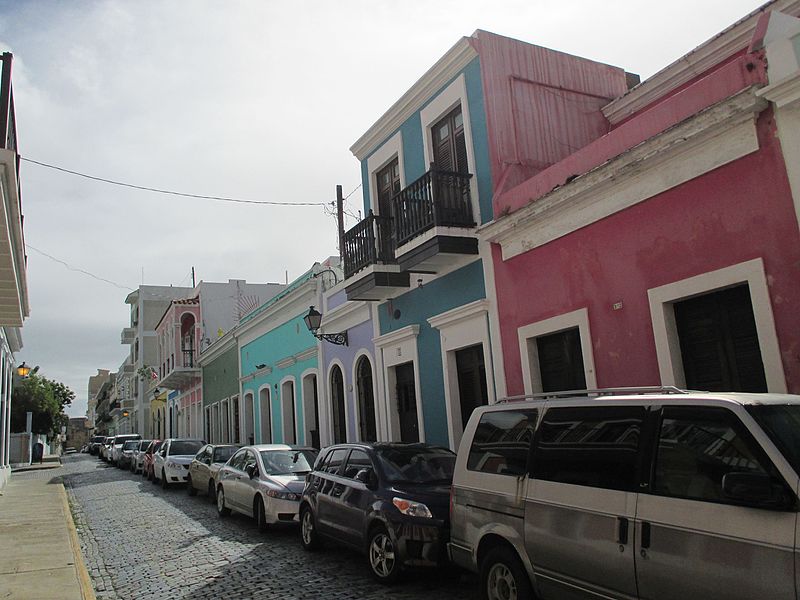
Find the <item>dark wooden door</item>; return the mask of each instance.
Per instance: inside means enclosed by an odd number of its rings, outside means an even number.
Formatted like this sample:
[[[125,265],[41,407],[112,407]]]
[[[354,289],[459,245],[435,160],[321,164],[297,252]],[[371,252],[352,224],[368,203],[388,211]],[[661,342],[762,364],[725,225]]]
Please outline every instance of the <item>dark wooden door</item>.
[[[362,357],[359,361],[357,369],[357,388],[359,409],[360,425],[360,441],[377,441],[375,413],[375,406],[373,388],[373,380],[371,364],[367,359]]]
[[[585,373],[580,337],[578,328],[574,328],[552,334],[536,338],[540,373],[543,392],[586,389]]]
[[[748,285],[735,287],[674,303],[675,315],[687,388],[712,391],[767,392],[767,386]]]
[[[457,172],[467,174],[468,170],[466,146],[462,111],[460,105],[431,127],[433,147],[433,157],[436,168],[443,171]]]
[[[418,442],[419,438],[416,397],[413,363],[409,362],[395,367],[397,407],[400,427],[401,442]]]
[[[341,370],[338,366],[334,366],[331,373],[331,394],[333,414],[334,443],[342,443],[346,441],[346,421],[343,376]]]
[[[483,347],[481,344],[459,350],[455,352],[462,423],[462,428],[466,426],[470,416],[475,408],[488,404],[488,394]]]

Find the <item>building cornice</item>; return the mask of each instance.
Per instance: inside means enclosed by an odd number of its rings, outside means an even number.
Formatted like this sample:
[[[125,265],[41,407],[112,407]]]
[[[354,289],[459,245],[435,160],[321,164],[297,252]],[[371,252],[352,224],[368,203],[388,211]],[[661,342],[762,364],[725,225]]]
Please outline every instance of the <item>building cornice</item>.
[[[782,108],[794,105],[800,100],[800,72],[796,72],[786,77],[759,90],[757,95],[775,104],[778,108]]]
[[[332,309],[323,316],[320,328],[320,333],[345,331],[370,319],[370,311],[367,302],[363,301],[347,301]]]
[[[412,324],[395,331],[374,338],[373,341],[376,347],[382,347],[402,342],[410,338],[418,336],[420,328],[420,324]]]
[[[636,86],[631,91],[603,107],[602,112],[612,124],[618,123],[653,103],[671,91],[676,89],[704,73],[725,59],[742,50],[747,49],[753,37],[759,17],[766,11],[777,11],[794,16],[800,15],[800,0],[776,0],[759,8],[723,31]]]
[[[500,218],[479,229],[482,240],[501,244],[504,261],[620,211],[758,149],[755,121],[756,114],[765,108],[767,103],[756,95],[755,88],[750,88],[641,143],[511,214]],[[677,168],[675,161],[682,163],[682,168]]]
[[[463,37],[441,58],[396,102],[380,117],[376,123],[351,146],[350,151],[361,161],[388,138],[434,94],[445,85],[478,55],[469,37]]]
[[[482,313],[488,315],[489,307],[489,302],[486,298],[481,300],[477,300],[435,316],[428,319],[428,323],[433,327],[437,329],[454,325],[465,320],[469,320]]]

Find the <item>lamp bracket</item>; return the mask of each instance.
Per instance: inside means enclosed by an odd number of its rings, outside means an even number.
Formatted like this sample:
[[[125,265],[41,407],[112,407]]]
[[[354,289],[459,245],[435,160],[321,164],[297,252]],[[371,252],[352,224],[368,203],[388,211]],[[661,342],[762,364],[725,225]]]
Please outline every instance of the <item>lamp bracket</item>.
[[[323,340],[336,345],[341,345],[348,346],[348,336],[346,331],[341,333],[322,334],[314,333],[313,335],[318,339]]]

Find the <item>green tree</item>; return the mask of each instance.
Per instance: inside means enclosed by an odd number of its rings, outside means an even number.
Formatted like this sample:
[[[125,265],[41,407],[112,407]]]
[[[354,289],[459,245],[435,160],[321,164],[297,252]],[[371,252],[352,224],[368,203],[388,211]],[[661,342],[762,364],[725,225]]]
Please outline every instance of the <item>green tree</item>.
[[[65,407],[71,405],[75,396],[74,392],[61,382],[53,381],[36,374],[30,376],[16,383],[12,392],[11,417],[11,423],[12,431],[17,432],[25,431],[27,411],[32,413],[32,429],[34,433],[46,434],[51,437],[60,432],[61,426],[68,422],[68,418],[64,411]]]

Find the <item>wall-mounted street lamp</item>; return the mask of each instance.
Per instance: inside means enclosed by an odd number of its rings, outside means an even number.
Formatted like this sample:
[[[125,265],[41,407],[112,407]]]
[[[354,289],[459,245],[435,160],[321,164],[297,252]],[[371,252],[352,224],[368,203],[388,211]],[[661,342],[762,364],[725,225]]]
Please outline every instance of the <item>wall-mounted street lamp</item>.
[[[16,369],[17,375],[23,379],[27,378],[30,374],[31,368],[26,365],[24,360],[23,363],[19,365]]]
[[[127,411],[123,411],[122,413],[122,417],[127,417],[129,416],[129,412]]]
[[[317,333],[321,324],[322,314],[315,310],[314,306],[310,306],[308,314],[304,317],[304,321],[309,331],[318,339],[323,340],[336,345],[348,346],[348,336],[346,331],[341,333],[321,334]]]

